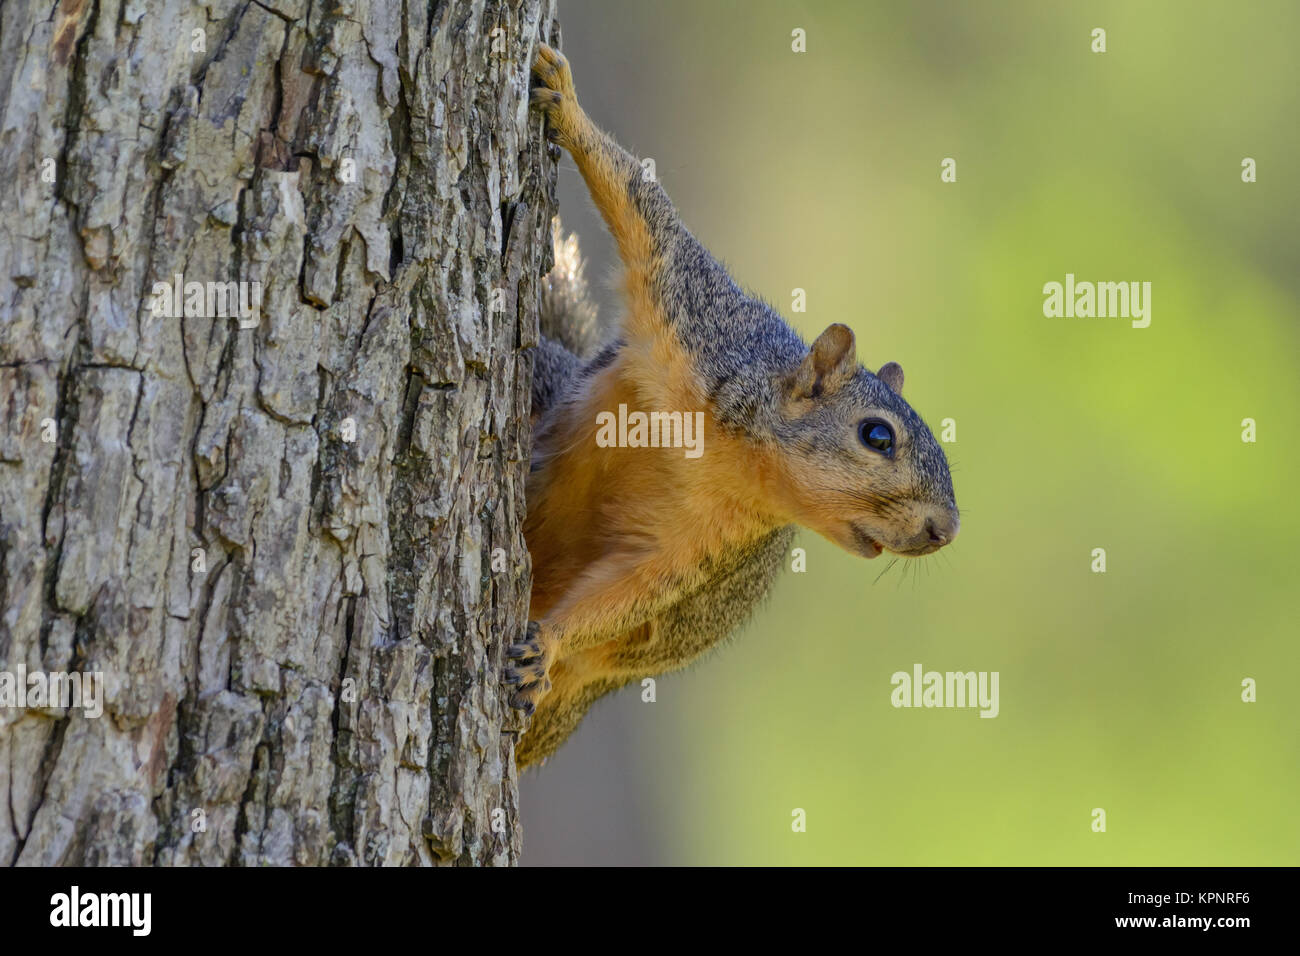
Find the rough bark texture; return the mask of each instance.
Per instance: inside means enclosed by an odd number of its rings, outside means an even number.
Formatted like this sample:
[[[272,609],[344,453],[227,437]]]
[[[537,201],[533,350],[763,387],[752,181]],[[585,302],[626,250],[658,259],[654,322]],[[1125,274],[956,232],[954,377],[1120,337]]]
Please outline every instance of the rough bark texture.
[[[547,264],[553,189],[539,122],[527,115],[528,61],[539,37],[554,39],[554,0],[181,2],[172,0],[7,0],[0,9],[0,387],[0,671],[103,672],[104,715],[50,706],[0,707],[0,864],[467,864],[515,862],[519,844],[511,714],[498,687],[501,643],[525,623],[530,570],[521,531],[527,455],[530,347],[535,344],[537,283]],[[262,309],[249,329],[233,318],[155,316],[150,293],[179,273],[189,282],[260,281]]]

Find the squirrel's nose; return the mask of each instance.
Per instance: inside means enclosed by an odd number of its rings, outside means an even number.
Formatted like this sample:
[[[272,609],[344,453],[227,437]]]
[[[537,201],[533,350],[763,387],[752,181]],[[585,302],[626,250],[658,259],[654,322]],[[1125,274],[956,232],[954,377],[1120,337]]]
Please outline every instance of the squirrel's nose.
[[[960,526],[959,518],[954,514],[945,517],[936,519],[933,515],[926,520],[926,530],[930,543],[937,547],[945,545],[955,538]]]

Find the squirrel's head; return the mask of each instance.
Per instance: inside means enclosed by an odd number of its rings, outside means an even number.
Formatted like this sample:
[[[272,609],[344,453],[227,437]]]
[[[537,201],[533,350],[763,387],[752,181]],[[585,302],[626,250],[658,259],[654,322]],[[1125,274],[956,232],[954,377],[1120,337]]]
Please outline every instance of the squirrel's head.
[[[901,396],[904,373],[899,365],[889,362],[874,375],[857,363],[853,331],[841,324],[831,325],[819,336],[800,365],[780,380],[781,413],[777,435],[779,460],[786,479],[782,483],[783,507],[798,521],[853,553],[872,559],[885,550],[908,557],[929,554],[953,540],[959,529],[959,516],[945,454],[929,428]]]

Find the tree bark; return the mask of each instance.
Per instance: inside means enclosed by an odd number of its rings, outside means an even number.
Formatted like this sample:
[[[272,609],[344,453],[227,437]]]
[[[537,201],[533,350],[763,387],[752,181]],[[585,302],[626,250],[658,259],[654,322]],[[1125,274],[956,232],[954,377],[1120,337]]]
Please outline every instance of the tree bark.
[[[555,0],[388,2],[63,0],[55,6],[10,0],[0,7],[0,277],[0,671],[103,673],[102,717],[87,706],[0,705],[0,864],[263,865],[512,864],[520,851],[512,732],[519,728],[499,688],[502,643],[526,625],[530,567],[521,531],[529,444],[528,403],[540,276],[549,263],[554,168],[527,105],[529,60],[539,38],[554,39]],[[157,283],[260,283],[261,306],[246,323],[206,307],[171,316]]]

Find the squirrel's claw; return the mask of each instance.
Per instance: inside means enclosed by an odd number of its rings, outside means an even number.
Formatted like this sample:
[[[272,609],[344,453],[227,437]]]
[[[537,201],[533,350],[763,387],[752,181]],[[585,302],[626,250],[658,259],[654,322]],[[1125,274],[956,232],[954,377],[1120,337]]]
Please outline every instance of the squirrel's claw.
[[[539,657],[528,663],[522,662],[518,665],[507,666],[503,672],[504,679],[510,684],[521,684],[544,678],[546,674],[546,667]]]
[[[539,86],[530,89],[530,107],[543,110],[551,106],[558,106],[562,100],[562,94],[549,88]]]
[[[536,633],[533,629],[534,624],[530,624],[529,632],[531,636],[523,641],[508,645],[505,651],[506,658],[513,660],[536,657],[542,654],[540,643],[536,638]]]

